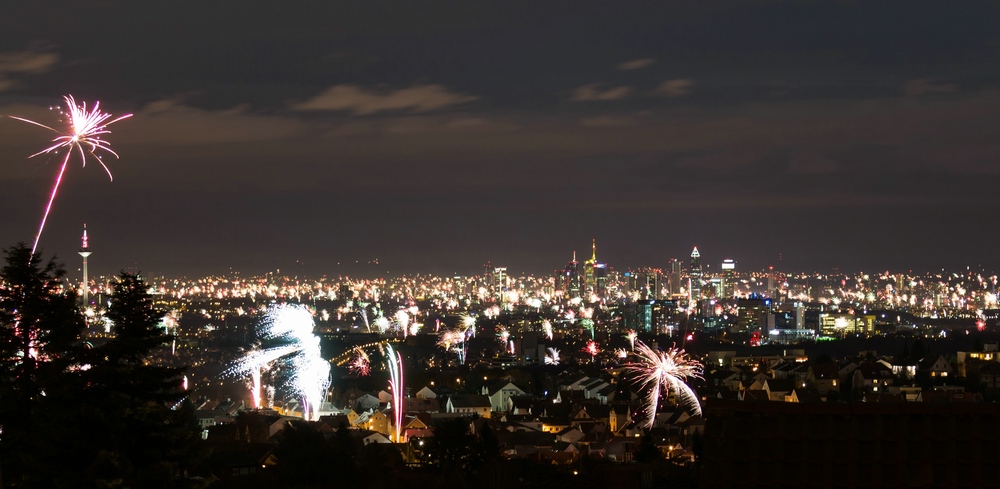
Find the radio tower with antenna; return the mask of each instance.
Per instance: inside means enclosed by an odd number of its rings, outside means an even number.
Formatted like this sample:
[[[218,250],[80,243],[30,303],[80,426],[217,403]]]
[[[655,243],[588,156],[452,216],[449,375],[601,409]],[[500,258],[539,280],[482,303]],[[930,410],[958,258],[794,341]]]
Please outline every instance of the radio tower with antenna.
[[[89,247],[88,237],[85,222],[82,237],[82,245],[79,254],[83,259],[83,301],[85,307],[89,305],[89,288],[88,265],[88,258],[91,254]]]

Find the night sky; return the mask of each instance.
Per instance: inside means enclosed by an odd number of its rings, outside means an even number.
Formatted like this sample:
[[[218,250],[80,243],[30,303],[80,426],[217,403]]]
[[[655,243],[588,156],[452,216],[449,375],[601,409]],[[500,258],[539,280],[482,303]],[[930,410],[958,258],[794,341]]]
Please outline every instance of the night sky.
[[[130,269],[153,275],[200,276],[232,270],[253,274],[274,270],[301,275],[476,274],[487,260],[515,272],[548,273],[565,265],[575,249],[583,260],[596,238],[599,259],[618,269],[665,265],[669,257],[686,258],[696,245],[708,265],[733,257],[742,271],[774,266],[787,271],[878,270],[1000,269],[1000,193],[1000,3],[980,1],[643,1],[346,1],[8,1],[0,21],[0,112],[58,125],[54,111],[64,93],[134,117],[110,127],[109,140],[122,159],[107,159],[114,183],[95,162],[71,164],[39,246],[48,255],[55,252],[75,274],[82,223],[91,230],[91,274]],[[32,240],[61,157],[26,157],[44,147],[53,133],[6,117],[0,121],[0,245]]]

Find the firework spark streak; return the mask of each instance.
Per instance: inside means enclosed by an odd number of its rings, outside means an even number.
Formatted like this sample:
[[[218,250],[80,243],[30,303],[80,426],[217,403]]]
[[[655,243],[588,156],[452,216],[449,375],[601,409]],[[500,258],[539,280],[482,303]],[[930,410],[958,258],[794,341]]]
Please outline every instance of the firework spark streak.
[[[690,359],[683,349],[672,348],[664,352],[654,350],[640,341],[636,341],[636,348],[639,361],[625,366],[625,371],[638,375],[634,382],[642,389],[648,389],[646,397],[645,408],[648,418],[646,427],[651,428],[654,422],[661,392],[665,390],[667,394],[672,390],[677,394],[679,401],[690,406],[697,416],[701,414],[701,407],[697,397],[693,390],[685,383],[688,378],[702,378],[702,365],[695,360]]]
[[[229,369],[226,373],[232,375],[250,375],[254,377],[255,389],[258,393],[260,388],[256,375],[274,362],[280,361],[292,371],[286,388],[292,395],[302,400],[304,418],[311,419],[317,417],[323,397],[331,382],[329,364],[321,355],[319,340],[313,333],[314,324],[312,315],[306,307],[299,305],[281,305],[267,313],[261,324],[263,341],[282,341],[284,345],[263,349],[252,350]]]
[[[391,344],[386,346],[386,358],[390,374],[390,378],[389,385],[393,399],[393,411],[395,428],[395,442],[400,444],[403,415],[403,378],[402,359],[400,354],[394,350]]]
[[[107,152],[118,158],[118,154],[110,148],[109,142],[103,139],[103,135],[111,133],[106,127],[114,123],[132,116],[128,114],[112,119],[112,114],[100,112],[99,101],[88,111],[86,103],[77,104],[72,95],[68,95],[64,97],[69,117],[69,132],[64,132],[31,120],[14,116],[8,117],[53,131],[59,135],[51,141],[55,144],[32,155],[28,158],[65,149],[66,153],[59,170],[39,227],[32,250],[34,254],[71,156],[77,151],[80,156],[82,166],[86,165],[87,153],[95,158],[108,174],[109,178],[113,180],[113,176],[98,154],[98,150]]]

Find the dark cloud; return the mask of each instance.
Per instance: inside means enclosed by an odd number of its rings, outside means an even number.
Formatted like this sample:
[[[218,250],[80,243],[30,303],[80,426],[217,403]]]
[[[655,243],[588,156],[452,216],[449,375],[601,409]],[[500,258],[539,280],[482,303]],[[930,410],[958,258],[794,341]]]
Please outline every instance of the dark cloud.
[[[637,3],[569,2],[436,3],[312,1],[280,6],[263,2],[140,3],[109,0],[92,5],[19,2],[4,12],[12,21],[0,35],[0,112],[59,124],[49,107],[67,93],[135,117],[114,126],[108,138],[123,158],[110,161],[114,184],[97,168],[70,167],[42,245],[72,259],[83,220],[98,248],[90,263],[101,273],[132,265],[163,274],[300,267],[303,273],[384,273],[365,264],[376,255],[389,271],[475,272],[487,260],[536,273],[556,268],[597,237],[601,257],[617,267],[657,265],[698,245],[709,261],[726,254],[748,268],[772,265],[781,251],[789,267],[931,268],[991,260],[998,236],[983,218],[1000,210],[992,190],[1000,181],[1000,146],[994,133],[1000,122],[1000,32],[994,26],[1000,6],[993,2],[804,2],[800,1],[646,2]],[[45,130],[5,118],[0,123],[1,205],[11,210],[0,243],[31,239],[58,159],[25,159],[52,138]]]

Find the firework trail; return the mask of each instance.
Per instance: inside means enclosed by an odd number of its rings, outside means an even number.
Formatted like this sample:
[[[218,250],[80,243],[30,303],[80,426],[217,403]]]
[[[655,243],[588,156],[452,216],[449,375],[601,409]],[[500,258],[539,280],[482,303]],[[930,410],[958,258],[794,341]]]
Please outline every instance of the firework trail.
[[[645,405],[645,410],[648,416],[647,427],[652,428],[662,390],[668,393],[672,390],[676,393],[680,401],[690,406],[697,416],[701,414],[701,406],[694,391],[685,383],[688,378],[701,378],[702,372],[702,365],[695,360],[690,359],[684,351],[673,347],[665,352],[654,350],[640,341],[636,345],[639,362],[626,365],[625,371],[638,375],[634,382],[642,389],[648,389]]]
[[[545,356],[544,363],[547,365],[559,365],[560,361],[560,351],[554,348],[548,348]]]
[[[260,326],[262,330],[262,340],[269,342],[284,342],[280,346],[252,350],[225,373],[233,375],[251,375],[277,362],[290,369],[290,378],[285,388],[294,396],[302,400],[304,418],[311,419],[318,415],[320,404],[331,382],[329,364],[321,355],[319,340],[313,333],[314,324],[312,315],[306,307],[299,305],[280,305],[266,314]],[[255,389],[259,389],[259,381],[255,381]]]
[[[401,433],[403,417],[403,372],[401,355],[393,349],[391,344],[386,347],[387,353],[386,358],[390,374],[389,386],[393,399],[393,410],[395,430],[395,437],[394,442],[401,443]]]
[[[352,360],[348,365],[348,370],[353,373],[359,376],[368,376],[370,373],[370,360],[368,354],[360,347],[355,347],[353,352],[354,356]]]
[[[75,152],[79,153],[82,166],[86,165],[87,153],[95,158],[108,174],[109,179],[113,180],[113,176],[98,154],[99,150],[107,152],[118,158],[118,154],[110,148],[109,142],[103,139],[103,135],[111,133],[106,127],[114,123],[132,116],[128,114],[112,119],[112,115],[100,111],[98,102],[88,111],[86,103],[77,104],[71,94],[64,97],[69,117],[69,132],[64,132],[31,120],[14,116],[8,116],[14,119],[48,129],[58,134],[51,142],[56,143],[32,155],[28,158],[65,149],[66,153],[59,170],[43,215],[31,252],[34,254],[62,180],[70,158]],[[59,111],[65,116],[65,112]]]
[[[628,354],[627,350],[623,348],[619,348],[615,350],[615,354],[618,358],[623,359],[627,358]]]
[[[367,308],[366,307],[362,307],[359,312],[360,315],[365,325],[368,332],[370,333],[371,331],[371,325],[368,318]]]

